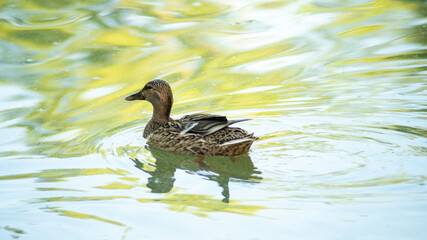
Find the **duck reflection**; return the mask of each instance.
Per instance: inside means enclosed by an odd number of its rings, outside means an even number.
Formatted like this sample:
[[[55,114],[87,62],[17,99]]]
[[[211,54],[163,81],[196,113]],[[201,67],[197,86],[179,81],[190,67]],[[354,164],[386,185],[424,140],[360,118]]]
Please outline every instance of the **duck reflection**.
[[[238,179],[254,183],[257,183],[263,178],[259,177],[260,173],[254,166],[250,157],[246,155],[232,158],[230,157],[206,157],[202,160],[195,156],[179,154],[158,149],[152,148],[148,148],[156,160],[154,171],[148,171],[144,165],[148,163],[143,163],[137,159],[131,159],[135,162],[135,166],[145,172],[151,175],[148,179],[147,187],[148,187],[155,193],[166,193],[171,191],[174,185],[175,179],[175,173],[177,169],[180,169],[192,172],[205,177],[212,181],[216,181],[222,189],[223,202],[228,203],[230,198],[229,183],[231,178]]]

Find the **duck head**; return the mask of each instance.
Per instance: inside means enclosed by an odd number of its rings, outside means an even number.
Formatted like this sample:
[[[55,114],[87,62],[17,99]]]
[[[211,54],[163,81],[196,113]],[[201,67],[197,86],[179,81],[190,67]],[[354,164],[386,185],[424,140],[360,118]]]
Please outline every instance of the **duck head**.
[[[169,117],[173,102],[173,96],[172,91],[170,86],[165,80],[156,79],[147,83],[142,90],[134,94],[128,96],[124,99],[128,101],[141,100],[145,100],[149,102],[153,105],[153,118],[164,119],[165,117],[169,120]]]

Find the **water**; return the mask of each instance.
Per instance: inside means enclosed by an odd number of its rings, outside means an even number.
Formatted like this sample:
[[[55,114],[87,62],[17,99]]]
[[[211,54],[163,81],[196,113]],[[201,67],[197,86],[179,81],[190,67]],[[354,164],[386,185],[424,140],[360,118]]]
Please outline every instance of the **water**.
[[[426,234],[427,202],[426,80],[427,76],[427,5],[422,1],[397,0],[315,1],[145,1],[127,0],[55,1],[51,0],[5,1],[0,2],[0,176],[0,239],[280,239],[424,239]],[[249,155],[235,159],[216,157],[197,163],[194,158],[147,148],[141,133],[151,114],[151,106],[145,102],[125,102],[124,97],[140,89],[145,83],[154,78],[166,79],[172,85],[175,101],[172,116],[179,117],[187,113],[209,113],[224,114],[231,118],[253,118],[238,125],[260,136]]]

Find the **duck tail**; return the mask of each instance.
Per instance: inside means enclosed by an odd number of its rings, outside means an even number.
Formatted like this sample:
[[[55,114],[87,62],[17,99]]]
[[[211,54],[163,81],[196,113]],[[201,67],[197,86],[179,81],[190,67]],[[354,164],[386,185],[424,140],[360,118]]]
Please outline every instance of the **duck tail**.
[[[236,156],[241,155],[248,154],[250,148],[255,139],[249,138],[241,138],[243,139],[239,139],[228,141],[220,145],[221,146],[222,154],[220,155],[229,156]]]
[[[237,139],[228,141],[220,145],[222,146],[224,146],[222,147],[227,146],[239,144],[246,142],[251,142],[251,143],[256,139],[248,138],[244,138],[240,139]]]

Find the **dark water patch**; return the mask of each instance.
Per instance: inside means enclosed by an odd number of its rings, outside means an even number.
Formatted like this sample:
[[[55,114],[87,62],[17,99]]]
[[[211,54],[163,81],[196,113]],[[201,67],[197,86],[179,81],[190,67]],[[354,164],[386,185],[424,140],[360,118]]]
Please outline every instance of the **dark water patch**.
[[[65,41],[70,38],[73,34],[68,33],[63,31],[59,29],[42,29],[38,30],[20,30],[12,31],[9,36],[13,39],[18,40],[22,40],[28,42],[34,43],[39,45],[48,46],[54,46],[59,43],[61,43]]]

